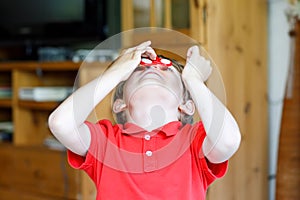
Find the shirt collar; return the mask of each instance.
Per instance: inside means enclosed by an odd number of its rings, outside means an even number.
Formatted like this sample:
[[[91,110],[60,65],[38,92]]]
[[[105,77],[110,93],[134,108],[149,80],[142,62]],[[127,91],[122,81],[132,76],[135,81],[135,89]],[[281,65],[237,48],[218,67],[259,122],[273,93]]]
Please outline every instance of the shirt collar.
[[[176,134],[181,127],[182,125],[183,124],[179,121],[173,121],[171,122],[170,122],[161,127],[151,131],[153,133],[163,132],[167,136],[172,136]],[[131,135],[143,133],[148,132],[148,131],[137,125],[132,123],[126,123],[123,125],[119,125],[121,129],[123,134],[126,134]]]

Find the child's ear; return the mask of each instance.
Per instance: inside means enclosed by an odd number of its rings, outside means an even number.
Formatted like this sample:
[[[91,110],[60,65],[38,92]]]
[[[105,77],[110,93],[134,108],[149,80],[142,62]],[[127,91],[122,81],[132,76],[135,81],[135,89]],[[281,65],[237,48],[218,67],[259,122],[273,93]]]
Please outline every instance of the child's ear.
[[[123,111],[125,110],[127,106],[124,101],[123,99],[116,99],[113,104],[113,107],[112,108],[114,113],[118,113]]]
[[[188,115],[193,115],[195,112],[195,105],[193,101],[191,100],[187,100],[184,104],[180,105],[178,109],[179,109],[179,111]]]

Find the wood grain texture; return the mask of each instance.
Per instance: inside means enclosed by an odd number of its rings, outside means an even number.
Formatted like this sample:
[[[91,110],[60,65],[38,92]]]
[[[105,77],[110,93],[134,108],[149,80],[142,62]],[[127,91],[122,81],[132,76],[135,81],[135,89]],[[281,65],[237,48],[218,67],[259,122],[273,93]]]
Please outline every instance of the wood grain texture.
[[[0,192],[0,199],[16,199],[25,200],[30,199],[34,200],[59,199],[75,199],[80,192],[79,188],[80,186],[79,178],[79,173],[73,169],[71,169],[67,163],[66,152],[55,151],[39,147],[18,147],[11,145],[0,144],[0,156],[1,160],[0,171],[1,171],[0,176],[1,183]]]
[[[300,199],[300,192],[299,188],[300,184],[300,23],[298,20],[295,30],[296,34],[295,47],[295,61],[293,77],[293,81],[292,96],[289,98],[285,98],[284,102],[279,142],[278,161],[276,187],[276,199],[281,200],[296,200]]]
[[[267,104],[267,35],[267,1],[255,0],[251,1],[229,0],[210,0],[207,5],[207,43],[206,48],[220,70],[225,84],[227,100],[227,106],[237,120],[242,134],[242,140],[241,145],[238,151],[230,161],[229,170],[224,178],[214,183],[209,190],[208,200],[241,200],[263,200],[267,199],[268,183],[267,183],[268,155]]]

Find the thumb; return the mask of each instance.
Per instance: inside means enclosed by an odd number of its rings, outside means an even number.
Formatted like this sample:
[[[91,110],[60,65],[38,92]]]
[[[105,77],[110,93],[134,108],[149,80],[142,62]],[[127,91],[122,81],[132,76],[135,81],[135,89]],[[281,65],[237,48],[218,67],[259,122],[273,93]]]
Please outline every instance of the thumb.
[[[198,46],[194,45],[195,46],[190,47],[187,52],[187,58],[189,58],[194,54],[199,54],[199,50]]]

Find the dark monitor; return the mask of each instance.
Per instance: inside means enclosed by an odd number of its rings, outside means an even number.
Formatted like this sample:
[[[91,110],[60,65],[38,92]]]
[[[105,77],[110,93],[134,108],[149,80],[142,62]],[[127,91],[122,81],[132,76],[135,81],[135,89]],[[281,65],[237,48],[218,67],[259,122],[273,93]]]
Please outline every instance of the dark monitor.
[[[106,38],[105,32],[107,23],[105,9],[106,0],[0,0],[0,44],[18,43],[27,42],[42,44],[47,45],[61,44],[65,43],[66,45],[71,42],[87,40],[102,40]]]

